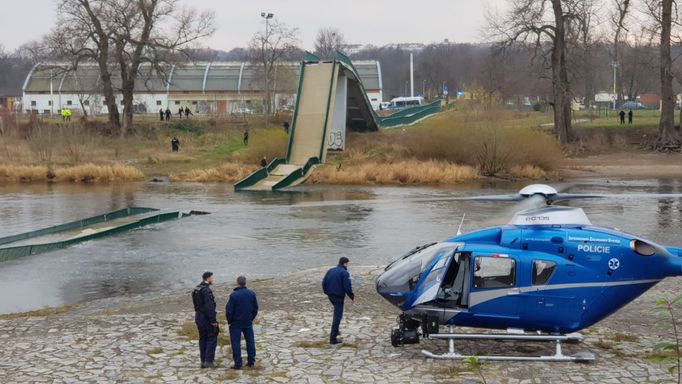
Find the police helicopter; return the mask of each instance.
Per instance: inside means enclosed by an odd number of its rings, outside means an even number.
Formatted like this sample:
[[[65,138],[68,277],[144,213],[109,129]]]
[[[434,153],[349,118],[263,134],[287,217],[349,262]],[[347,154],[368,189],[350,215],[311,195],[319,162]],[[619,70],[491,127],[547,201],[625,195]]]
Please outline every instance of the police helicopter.
[[[471,358],[455,351],[455,340],[515,340],[556,342],[555,354],[546,356],[474,356],[481,360],[591,361],[595,358],[590,352],[564,356],[561,348],[562,342],[580,341],[581,335],[577,332],[598,322],[632,301],[666,277],[682,275],[682,248],[662,246],[634,235],[593,225],[581,208],[553,205],[564,201],[595,198],[682,198],[681,194],[641,194],[617,195],[561,193],[551,186],[538,184],[525,187],[518,194],[456,198],[460,200],[515,201],[534,206],[515,213],[509,224],[457,235],[442,242],[427,244],[416,248],[389,265],[376,281],[376,289],[381,296],[402,311],[398,319],[398,327],[392,330],[391,341],[394,346],[419,343],[420,337],[449,340],[449,351],[444,354],[421,351],[429,358],[462,359]],[[494,329],[497,333],[455,333],[455,326]],[[447,332],[441,333],[441,326],[447,326]]]

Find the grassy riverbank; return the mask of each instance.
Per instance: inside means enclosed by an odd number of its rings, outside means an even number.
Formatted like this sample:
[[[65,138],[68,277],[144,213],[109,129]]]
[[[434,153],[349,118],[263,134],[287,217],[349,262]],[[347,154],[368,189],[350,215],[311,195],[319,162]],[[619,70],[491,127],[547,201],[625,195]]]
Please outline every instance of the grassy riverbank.
[[[654,111],[636,112],[634,125],[619,126],[615,116],[595,117],[580,113],[576,117],[576,142],[563,148],[551,136],[551,114],[538,112],[492,111],[468,111],[446,112],[411,126],[370,133],[350,133],[347,138],[347,150],[341,153],[330,153],[326,164],[316,170],[309,182],[327,184],[450,185],[487,177],[549,181],[572,175],[576,169],[588,168],[593,173],[599,173],[600,169],[583,163],[583,158],[600,165],[600,156],[605,162],[614,161],[613,167],[628,167],[627,163],[615,159],[614,154],[623,153],[630,159],[640,156],[654,156],[648,162],[670,165],[671,157],[664,155],[652,155],[641,149],[655,136],[658,114]],[[272,120],[267,129],[261,117],[233,119],[198,118],[162,122],[150,117],[137,117],[134,135],[125,138],[115,137],[106,133],[104,121],[97,119],[66,123],[52,119],[28,121],[4,121],[0,139],[0,183],[51,182],[107,183],[165,177],[173,181],[202,182],[234,182],[255,171],[261,158],[283,157],[286,151],[287,136],[279,126],[285,118]],[[170,139],[177,136],[181,144],[179,153],[170,153]],[[241,142],[245,130],[250,132],[249,146]],[[682,175],[682,171],[672,166],[670,172]]]

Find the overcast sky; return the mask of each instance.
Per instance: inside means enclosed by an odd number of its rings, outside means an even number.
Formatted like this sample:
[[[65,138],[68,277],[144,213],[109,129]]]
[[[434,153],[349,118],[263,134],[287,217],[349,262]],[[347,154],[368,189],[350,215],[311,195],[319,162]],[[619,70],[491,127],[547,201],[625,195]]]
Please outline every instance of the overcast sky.
[[[246,45],[253,33],[263,28],[260,11],[274,12],[276,18],[299,29],[303,48],[312,50],[315,34],[319,28],[332,26],[340,29],[349,43],[383,45],[387,43],[412,42],[426,43],[439,42],[446,38],[454,42],[472,42],[481,41],[486,9],[501,4],[503,0],[283,0],[181,0],[181,2],[198,9],[211,9],[215,11],[217,32],[203,44],[215,49],[227,50]],[[28,41],[39,39],[52,28],[56,20],[56,0],[5,0],[2,6],[2,20],[0,24],[0,44],[11,50]]]

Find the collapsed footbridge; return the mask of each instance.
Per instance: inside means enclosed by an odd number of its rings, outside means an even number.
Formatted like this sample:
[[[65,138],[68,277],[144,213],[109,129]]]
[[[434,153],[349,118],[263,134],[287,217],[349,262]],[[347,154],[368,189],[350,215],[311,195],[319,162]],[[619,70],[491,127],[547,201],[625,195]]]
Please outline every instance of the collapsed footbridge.
[[[297,99],[290,131],[286,158],[275,159],[267,166],[255,172],[235,185],[235,190],[274,190],[297,185],[305,181],[315,166],[325,162],[328,149],[336,150],[342,149],[346,131],[349,127],[355,130],[369,131],[412,124],[440,111],[440,101],[417,107],[406,109],[385,117],[379,116],[374,110],[368,98],[358,72],[349,58],[339,52],[333,61],[323,61],[308,52],[301,65]]]

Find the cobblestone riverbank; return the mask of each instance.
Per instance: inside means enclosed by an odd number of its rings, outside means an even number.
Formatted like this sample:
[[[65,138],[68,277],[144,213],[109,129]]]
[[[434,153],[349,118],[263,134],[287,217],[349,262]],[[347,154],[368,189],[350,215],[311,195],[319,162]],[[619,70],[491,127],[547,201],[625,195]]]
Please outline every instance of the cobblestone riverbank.
[[[657,328],[656,300],[678,291],[682,280],[674,278],[664,282],[613,316],[583,332],[585,339],[581,344],[564,346],[565,353],[588,351],[597,355],[597,361],[587,364],[557,363],[486,362],[475,368],[462,362],[429,360],[422,357],[421,349],[442,353],[448,348],[445,341],[425,340],[420,344],[394,348],[390,345],[389,334],[399,312],[374,293],[374,280],[381,270],[375,267],[351,267],[357,298],[354,304],[348,305],[341,329],[346,343],[337,347],[326,344],[331,317],[331,307],[321,292],[320,283],[324,271],[320,269],[304,271],[288,277],[250,282],[249,286],[258,293],[262,311],[255,327],[257,342],[257,366],[237,372],[229,369],[231,353],[227,336],[221,335],[217,352],[219,369],[199,370],[198,351],[189,288],[187,293],[120,297],[83,304],[57,315],[36,317],[8,316],[0,318],[0,383],[204,383],[225,382],[248,383],[432,383],[649,383],[678,381],[666,370],[672,363],[658,362],[652,348],[657,342],[671,340],[670,330]],[[512,353],[552,353],[553,344],[487,342],[457,342],[460,352],[489,354]],[[221,312],[231,288],[226,284],[217,284],[214,289]],[[217,275],[218,282],[229,279]]]

